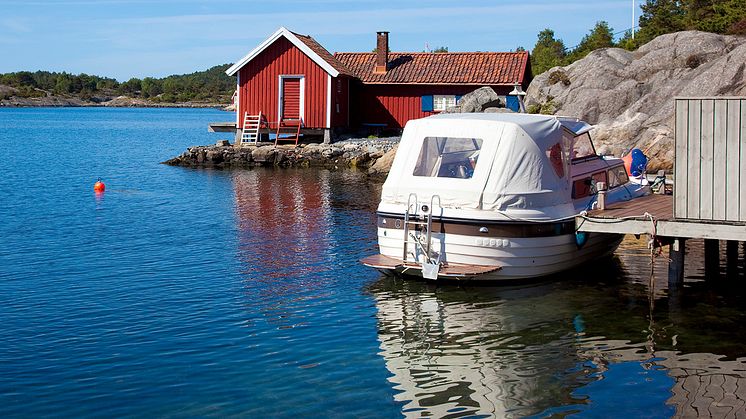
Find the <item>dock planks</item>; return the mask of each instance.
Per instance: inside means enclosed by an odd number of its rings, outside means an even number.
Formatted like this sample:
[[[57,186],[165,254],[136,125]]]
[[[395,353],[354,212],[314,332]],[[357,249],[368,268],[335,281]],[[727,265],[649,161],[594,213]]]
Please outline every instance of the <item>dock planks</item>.
[[[669,195],[651,195],[637,199],[609,205],[605,210],[594,210],[576,218],[576,230],[583,232],[590,232],[619,234],[652,235],[662,237],[685,238],[712,239],[746,241],[746,224],[737,222],[683,219],[673,217],[673,197]]]
[[[587,216],[601,218],[619,218],[636,217],[641,219],[645,218],[644,214],[649,213],[656,219],[673,219],[673,197],[670,195],[654,195],[656,194],[628,201],[616,203],[609,205],[603,210],[593,210],[589,212]]]
[[[457,264],[443,264],[440,269],[439,276],[443,277],[464,278],[497,271],[502,268],[499,266],[490,266]],[[360,260],[364,265],[378,269],[397,271],[403,273],[407,270],[417,270],[421,269],[420,265],[405,263],[398,259],[379,254],[366,257]]]

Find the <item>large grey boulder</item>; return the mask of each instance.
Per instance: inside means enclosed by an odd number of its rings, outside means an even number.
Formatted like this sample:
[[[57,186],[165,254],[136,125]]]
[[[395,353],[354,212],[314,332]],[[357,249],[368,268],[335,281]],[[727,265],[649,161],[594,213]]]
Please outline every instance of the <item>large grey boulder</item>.
[[[391,149],[387,152],[381,157],[369,168],[368,173],[372,175],[385,175],[389,172],[392,165],[398,148],[398,144]]]
[[[468,113],[483,112],[486,108],[504,106],[496,92],[490,87],[481,87],[461,97],[458,105],[447,110],[448,113]]]
[[[671,168],[673,164],[674,97],[709,96],[746,96],[746,38],[693,31],[664,34],[633,52],[615,48],[596,50],[583,59],[565,67],[556,67],[535,77],[527,90],[526,102],[529,108],[539,108],[548,113],[577,117],[596,125],[592,135],[600,152],[618,155],[631,148],[641,148],[652,158],[648,169]]]

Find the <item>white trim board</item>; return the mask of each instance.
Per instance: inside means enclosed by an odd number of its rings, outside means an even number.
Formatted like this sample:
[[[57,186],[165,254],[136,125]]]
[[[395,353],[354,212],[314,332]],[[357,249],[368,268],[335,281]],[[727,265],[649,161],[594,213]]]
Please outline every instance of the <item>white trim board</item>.
[[[251,51],[251,52],[239,60],[233,65],[225,71],[227,75],[232,76],[237,73],[240,69],[281,37],[284,37],[300,50],[332,77],[337,77],[339,72],[304,43],[290,31],[284,27],[280,27],[277,31]]]
[[[326,113],[326,128],[331,128],[331,124],[332,104],[331,106],[332,98],[332,80],[333,80],[331,75],[327,75],[327,95],[326,102],[327,100]]]
[[[240,74],[241,73],[237,74],[236,93],[236,110],[235,108],[236,116],[236,128],[240,127],[241,123],[240,117],[241,115],[241,99],[240,78]]]

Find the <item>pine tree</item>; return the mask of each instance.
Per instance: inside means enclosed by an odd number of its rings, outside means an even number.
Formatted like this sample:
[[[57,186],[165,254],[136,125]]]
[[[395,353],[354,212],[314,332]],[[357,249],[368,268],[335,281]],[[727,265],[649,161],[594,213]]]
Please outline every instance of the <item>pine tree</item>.
[[[566,56],[564,42],[560,39],[555,39],[555,35],[553,30],[546,28],[538,34],[538,40],[530,54],[531,58],[531,64],[534,74],[540,74],[556,66],[563,65]]]
[[[657,36],[686,29],[686,12],[682,1],[676,0],[648,0],[641,5],[642,13],[639,20],[640,31],[636,34],[635,42],[638,46],[648,42]]]
[[[576,48],[569,54],[569,61],[572,62],[576,61],[584,57],[596,49],[610,47],[614,46],[613,35],[613,30],[606,21],[601,21],[596,23],[596,24],[589,34],[583,37],[583,38]]]

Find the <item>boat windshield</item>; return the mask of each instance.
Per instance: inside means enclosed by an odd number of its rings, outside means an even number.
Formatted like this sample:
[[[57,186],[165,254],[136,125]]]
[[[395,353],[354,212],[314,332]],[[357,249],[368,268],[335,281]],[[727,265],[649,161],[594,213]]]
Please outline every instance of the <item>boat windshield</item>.
[[[425,137],[420,152],[413,174],[414,176],[429,177],[438,177],[468,179],[472,177],[474,172],[482,145],[482,139],[472,138],[444,137]]]
[[[597,156],[595,149],[590,137],[589,133],[584,133],[574,138],[573,143],[573,147],[572,160],[579,159],[589,157],[593,157]]]

